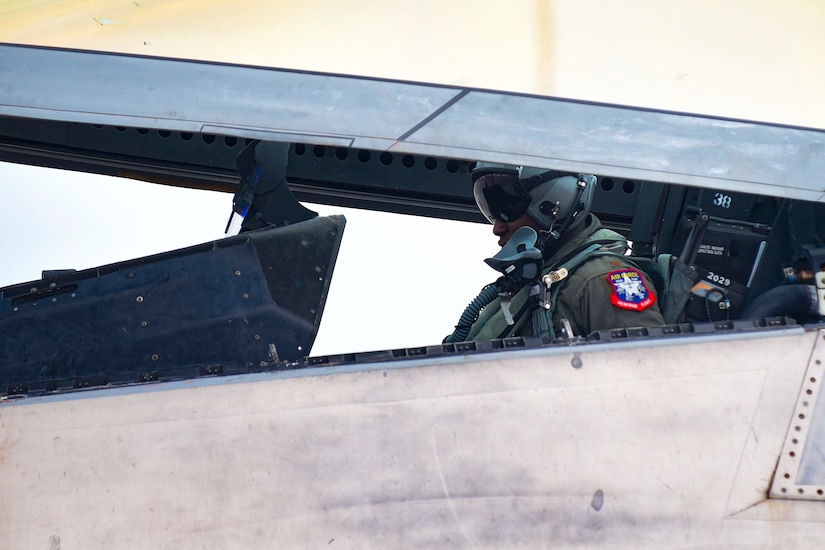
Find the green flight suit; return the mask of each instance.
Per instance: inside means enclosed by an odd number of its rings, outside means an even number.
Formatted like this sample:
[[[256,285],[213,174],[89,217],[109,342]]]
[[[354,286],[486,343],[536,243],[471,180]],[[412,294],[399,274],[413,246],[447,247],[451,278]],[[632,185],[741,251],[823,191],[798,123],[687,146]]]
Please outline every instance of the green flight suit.
[[[648,303],[651,296],[656,299],[653,285],[648,276],[626,261],[619,255],[595,255],[574,269],[564,280],[556,284],[562,284],[553,318],[553,324],[556,335],[561,335],[561,318],[567,318],[576,336],[586,336],[594,331],[617,328],[656,326],[665,324],[657,300],[649,305],[618,300],[617,285],[611,284],[611,273],[618,277],[627,272],[637,283],[639,278],[643,279]],[[470,330],[467,341],[481,341],[512,336],[533,336],[532,309],[528,302],[529,286],[525,286],[512,297],[510,310],[516,321],[513,326],[508,327],[498,297],[484,308]],[[564,244],[552,257],[545,261],[543,274],[556,269],[574,253],[591,243],[604,240],[627,242],[620,234],[603,227],[597,217],[591,214],[581,232]],[[635,306],[641,309],[628,309]]]

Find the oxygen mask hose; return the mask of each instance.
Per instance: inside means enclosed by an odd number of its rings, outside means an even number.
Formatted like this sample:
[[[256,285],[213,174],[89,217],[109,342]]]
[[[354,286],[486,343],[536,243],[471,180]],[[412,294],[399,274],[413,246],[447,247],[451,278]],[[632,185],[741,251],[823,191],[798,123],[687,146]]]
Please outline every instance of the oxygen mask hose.
[[[443,343],[452,343],[465,341],[473,325],[477,320],[481,310],[492,302],[499,294],[498,284],[492,283],[485,286],[478,295],[464,310],[457,324],[453,333],[445,338]]]

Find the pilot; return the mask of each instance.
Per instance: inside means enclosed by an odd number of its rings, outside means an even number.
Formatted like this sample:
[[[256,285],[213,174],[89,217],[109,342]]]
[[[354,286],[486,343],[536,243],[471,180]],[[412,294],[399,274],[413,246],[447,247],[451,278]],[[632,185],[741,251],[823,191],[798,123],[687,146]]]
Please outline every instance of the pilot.
[[[502,278],[486,287],[463,313],[454,333],[446,338],[444,342],[479,341],[516,336],[542,335],[550,338],[581,336],[605,329],[664,325],[651,279],[624,256],[629,247],[623,236],[602,226],[599,219],[590,211],[597,178],[591,175],[573,174],[526,167],[477,162],[471,170],[474,197],[480,210],[491,223],[503,252],[485,261],[493,267],[504,265]],[[511,255],[529,257],[532,250],[538,267],[528,278],[508,277],[515,267],[509,263]],[[519,241],[516,246],[505,247],[514,235]],[[496,260],[503,253],[508,257],[504,262]],[[549,287],[543,281],[553,281]]]

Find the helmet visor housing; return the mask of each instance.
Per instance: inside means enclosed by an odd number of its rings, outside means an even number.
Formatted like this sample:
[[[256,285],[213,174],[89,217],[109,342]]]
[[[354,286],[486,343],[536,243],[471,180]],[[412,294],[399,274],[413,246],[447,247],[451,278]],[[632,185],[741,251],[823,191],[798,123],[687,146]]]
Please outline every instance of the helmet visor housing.
[[[476,178],[473,183],[473,192],[475,200],[482,214],[492,223],[498,220],[510,222],[522,216],[527,210],[531,203],[532,198],[522,185],[518,174],[488,173]]]

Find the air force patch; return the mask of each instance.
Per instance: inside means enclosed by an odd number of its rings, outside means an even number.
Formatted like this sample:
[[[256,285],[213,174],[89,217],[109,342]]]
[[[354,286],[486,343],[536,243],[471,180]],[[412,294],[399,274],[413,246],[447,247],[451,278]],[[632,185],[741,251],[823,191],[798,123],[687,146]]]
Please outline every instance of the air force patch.
[[[607,280],[612,289],[610,300],[613,305],[622,309],[638,311],[643,311],[655,303],[656,297],[647,287],[639,271],[632,269],[623,269],[608,273]]]

